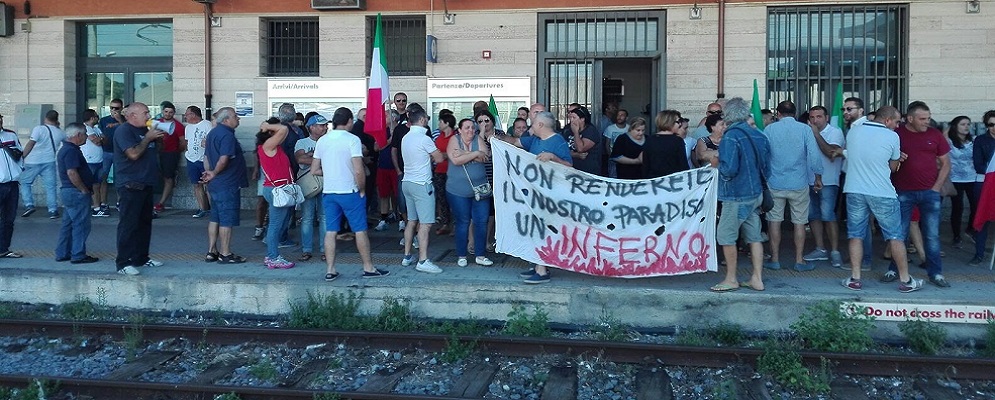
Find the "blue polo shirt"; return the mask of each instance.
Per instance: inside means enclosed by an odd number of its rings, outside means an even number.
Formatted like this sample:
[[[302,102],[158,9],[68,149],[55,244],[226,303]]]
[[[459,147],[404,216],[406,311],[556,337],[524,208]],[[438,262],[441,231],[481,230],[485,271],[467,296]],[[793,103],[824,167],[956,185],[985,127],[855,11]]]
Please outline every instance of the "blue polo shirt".
[[[215,168],[221,156],[228,156],[228,165],[208,183],[208,189],[214,191],[220,191],[248,187],[246,172],[246,163],[242,149],[235,135],[234,129],[222,124],[218,124],[207,134],[205,154],[212,170]]]
[[[75,188],[68,176],[67,170],[71,169],[76,169],[85,187],[92,187],[96,181],[85,159],[79,146],[68,141],[64,141],[63,144],[57,154],[57,158],[58,172],[61,183],[61,188]]]
[[[111,124],[118,123],[118,120],[109,115],[102,118],[98,121],[98,125],[105,138],[101,145],[104,152],[111,153],[114,151],[113,134],[117,127],[117,125],[113,127],[107,127]]]
[[[116,128],[113,139],[114,145],[114,180],[115,186],[120,188],[130,183],[139,183],[151,186],[156,185],[160,177],[158,159],[159,148],[156,142],[151,142],[138,160],[130,160],[123,150],[137,146],[148,131],[147,127],[136,127],[128,123],[123,123]]]
[[[562,135],[553,135],[546,139],[541,139],[537,136],[532,135],[523,137],[519,139],[523,147],[532,154],[538,155],[544,152],[552,153],[564,161],[571,163],[573,162],[570,152],[569,145]]]

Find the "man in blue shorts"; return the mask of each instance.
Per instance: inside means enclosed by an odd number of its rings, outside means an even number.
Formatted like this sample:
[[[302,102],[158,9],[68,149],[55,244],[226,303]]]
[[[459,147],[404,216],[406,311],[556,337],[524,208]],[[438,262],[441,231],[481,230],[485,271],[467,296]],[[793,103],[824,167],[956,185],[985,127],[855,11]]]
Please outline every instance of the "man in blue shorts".
[[[851,267],[851,277],[843,280],[842,285],[852,290],[862,290],[861,267],[863,252],[863,240],[868,228],[869,216],[873,215],[878,220],[884,237],[890,247],[900,283],[899,292],[908,293],[922,289],[923,281],[910,276],[904,243],[906,231],[902,229],[902,217],[898,195],[891,179],[891,174],[899,169],[902,156],[898,134],[894,132],[902,115],[893,107],[885,106],[877,110],[875,119],[853,128],[848,133],[845,156],[848,162],[847,178],[843,189],[846,195],[847,221]]]
[[[353,125],[353,114],[348,108],[342,107],[335,111],[332,120],[333,129],[321,136],[314,149],[311,167],[312,174],[323,178],[323,195],[322,200],[325,213],[325,233],[324,240],[327,269],[324,279],[329,282],[334,280],[339,276],[335,267],[336,236],[341,228],[342,217],[345,217],[355,234],[356,245],[363,264],[363,278],[374,278],[387,276],[389,271],[374,268],[372,262],[366,212],[365,171],[363,165],[362,143],[358,137],[349,132]]]
[[[216,262],[220,264],[235,264],[244,263],[246,259],[233,253],[230,248],[232,228],[240,225],[240,189],[248,186],[245,161],[241,146],[235,136],[235,129],[239,124],[239,119],[233,107],[223,107],[214,114],[217,124],[206,136],[204,171],[201,181],[205,182],[212,201],[208,228],[209,248],[205,262]]]
[[[572,167],[573,163],[570,153],[570,148],[563,136],[555,133],[556,121],[552,114],[545,111],[535,113],[532,117],[532,125],[530,129],[531,134],[520,138],[515,138],[509,135],[496,135],[495,137],[522,148],[537,156],[537,160],[553,162]],[[545,265],[536,264],[534,268],[525,271],[520,274],[526,284],[534,284],[550,282],[550,275]]]

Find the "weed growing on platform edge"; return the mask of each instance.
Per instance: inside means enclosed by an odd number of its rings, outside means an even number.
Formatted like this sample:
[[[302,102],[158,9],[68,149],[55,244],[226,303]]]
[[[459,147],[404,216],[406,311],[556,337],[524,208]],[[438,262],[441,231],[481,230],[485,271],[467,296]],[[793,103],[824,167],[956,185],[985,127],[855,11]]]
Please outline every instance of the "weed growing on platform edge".
[[[416,330],[418,324],[414,320],[411,315],[410,306],[410,301],[401,301],[392,297],[388,296],[383,299],[383,304],[379,313],[373,321],[374,325],[373,330],[377,331],[392,332],[410,332]]]
[[[480,336],[488,332],[490,328],[474,316],[469,315],[466,320],[449,321],[445,321],[441,323],[431,324],[426,327],[427,331],[433,333],[458,336]]]
[[[923,355],[935,355],[944,345],[946,341],[947,333],[945,329],[937,323],[930,321],[915,319],[917,320],[909,320],[899,323],[899,329],[906,338],[911,349],[916,352]]]
[[[791,327],[806,347],[816,350],[832,352],[865,352],[874,344],[870,332],[874,325],[872,316],[866,315],[866,310],[861,307],[851,312],[844,312],[839,302],[826,299],[808,308]]]
[[[325,296],[307,291],[307,300],[290,304],[291,309],[288,324],[291,328],[304,329],[329,329],[352,330],[364,330],[367,326],[367,319],[357,314],[361,297],[350,291],[348,296],[342,294]]]
[[[503,335],[531,337],[548,337],[552,334],[548,324],[548,315],[537,303],[534,307],[534,312],[530,315],[526,310],[524,306],[515,304],[508,314],[508,320],[502,331]]]
[[[995,358],[995,319],[989,319],[987,324],[985,338],[985,348],[983,354],[988,357]]]
[[[73,302],[63,304],[61,308],[61,314],[69,320],[78,321],[93,319],[97,318],[100,311],[95,303],[83,296],[77,296]]]
[[[0,302],[0,319],[9,319],[13,318],[18,315],[17,309],[15,304],[7,302]],[[1,399],[6,397],[0,397]]]
[[[143,334],[143,327],[148,321],[144,315],[138,314],[132,314],[129,318],[130,325],[124,328],[124,346],[126,350],[126,359],[130,361],[134,360],[144,339]]]
[[[746,336],[741,326],[730,323],[722,323],[709,329],[712,337],[718,343],[729,347],[742,345],[746,340]]]
[[[801,356],[796,352],[789,350],[791,344],[769,341],[764,345],[765,351],[757,360],[757,368],[759,372],[766,374],[788,389],[799,390],[809,393],[830,393],[831,374],[829,370],[829,361],[824,358],[821,359],[820,369],[816,374],[803,366]]]
[[[623,324],[621,320],[611,314],[608,310],[603,308],[599,323],[591,328],[597,339],[602,341],[621,342],[626,341],[630,336],[630,332],[629,327]]]
[[[455,363],[468,357],[472,354],[476,347],[477,341],[461,341],[454,333],[446,340],[446,344],[439,358],[441,362],[450,363]]]

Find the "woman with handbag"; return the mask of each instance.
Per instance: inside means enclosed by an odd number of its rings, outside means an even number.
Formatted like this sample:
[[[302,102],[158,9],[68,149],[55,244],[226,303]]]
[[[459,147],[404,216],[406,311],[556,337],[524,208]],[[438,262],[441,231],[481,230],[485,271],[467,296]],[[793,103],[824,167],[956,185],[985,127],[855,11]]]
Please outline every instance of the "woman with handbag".
[[[474,244],[475,264],[483,266],[490,266],[494,263],[485,256],[488,215],[491,207],[491,188],[488,182],[484,162],[490,159],[489,149],[482,135],[475,134],[472,119],[464,119],[459,122],[458,134],[449,139],[447,153],[450,165],[447,172],[446,189],[446,196],[455,221],[456,252],[458,259],[457,266],[467,267],[468,233],[471,220],[474,226]]]
[[[292,201],[289,205],[279,203],[274,201],[274,190],[284,190],[286,186],[294,185],[289,159],[282,149],[281,144],[288,134],[287,126],[277,123],[264,122],[260,127],[260,131],[257,135],[257,152],[263,177],[263,196],[269,205],[269,223],[267,229],[265,241],[267,249],[264,265],[270,269],[287,269],[292,268],[296,265],[282,257],[279,253],[279,236],[282,228],[287,222],[296,204]]]

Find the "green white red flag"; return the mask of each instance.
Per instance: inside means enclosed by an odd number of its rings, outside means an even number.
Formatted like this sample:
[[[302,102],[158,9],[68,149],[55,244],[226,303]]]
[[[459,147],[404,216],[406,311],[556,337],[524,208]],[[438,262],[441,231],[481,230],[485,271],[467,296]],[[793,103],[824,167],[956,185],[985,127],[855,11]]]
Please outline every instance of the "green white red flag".
[[[389,99],[389,83],[382,28],[381,16],[378,12],[376,21],[374,45],[373,47],[369,80],[367,103],[367,110],[364,131],[374,137],[378,147],[384,147],[387,142],[387,136],[386,105]]]

